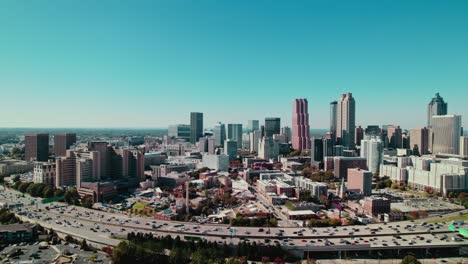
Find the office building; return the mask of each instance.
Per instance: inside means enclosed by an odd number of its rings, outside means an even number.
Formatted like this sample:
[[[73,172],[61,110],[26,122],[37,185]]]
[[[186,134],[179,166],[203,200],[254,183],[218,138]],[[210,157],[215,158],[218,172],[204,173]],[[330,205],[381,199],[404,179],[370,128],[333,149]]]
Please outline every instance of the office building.
[[[461,130],[461,115],[444,115],[442,116],[433,116],[431,121],[433,133],[433,140],[432,153],[436,154],[439,153],[454,154],[458,155],[460,152],[459,146],[460,142]]]
[[[436,93],[435,97],[431,99],[431,100],[428,105],[427,112],[427,124],[429,128],[432,126],[432,117],[434,116],[438,116],[447,115],[447,108],[448,108],[447,104],[444,100],[439,94],[440,93]]]
[[[225,126],[223,123],[219,122],[216,124],[215,125],[213,130],[215,141],[215,146],[219,147],[224,145],[224,141],[226,140],[226,131]]]
[[[300,150],[310,149],[310,133],[309,120],[308,107],[308,103],[307,99],[294,99],[293,102],[292,130],[292,145],[293,149]]]
[[[346,147],[353,148],[354,146],[355,134],[354,136],[355,130],[355,101],[351,93],[345,93],[347,94],[342,94],[338,102],[337,107],[337,127],[336,138],[339,139],[340,144]]]
[[[248,127],[247,125],[248,132],[253,132],[251,131],[259,130],[259,120],[248,120]]]
[[[348,183],[347,187],[348,191],[349,191],[365,195],[366,196],[371,195],[372,191],[372,182],[373,176],[372,172],[364,170],[362,170],[358,168],[352,168],[348,169]]]
[[[429,129],[425,128],[415,128],[410,130],[410,151],[411,149],[413,155],[419,155],[417,156],[425,155],[429,153]]]
[[[311,151],[310,149],[311,157],[311,162],[319,162],[323,161],[324,153],[324,146],[323,139],[321,138],[317,138],[313,137],[311,141]]]
[[[283,127],[282,127],[280,132],[281,132],[280,134],[284,136],[285,140],[284,144],[285,143],[287,143],[291,142],[292,138],[292,135],[291,128],[287,126]]]
[[[65,156],[66,154],[66,150],[70,149],[70,147],[76,143],[76,134],[74,133],[60,133],[54,135],[54,152],[55,156]]]
[[[33,170],[34,166],[33,162],[26,161],[22,160],[8,159],[1,159],[0,162],[0,176],[9,176],[13,174],[19,174],[29,172]]]
[[[224,154],[228,156],[229,157],[229,161],[232,161],[236,159],[237,158],[238,142],[234,140],[230,139],[226,139],[224,143]]]
[[[242,124],[228,124],[227,135],[227,139],[229,139],[237,142],[237,148],[242,148],[242,132],[243,134]]]
[[[36,162],[34,165],[33,178],[33,182],[36,183],[41,183],[50,185],[54,186],[55,182],[56,172],[56,163],[54,162]]]
[[[338,102],[336,101],[334,101],[330,103],[330,132],[331,132],[335,135],[336,135],[337,125],[337,108]]]
[[[386,127],[388,128],[387,129],[388,147],[391,148],[396,149],[401,148],[403,147],[402,136],[402,131],[400,127],[401,126],[390,125]]]
[[[264,137],[273,137],[274,134],[280,134],[281,125],[280,122],[280,118],[272,117],[268,117],[266,118],[265,119],[265,127],[264,125],[265,132]]]
[[[363,170],[367,170],[367,162],[365,158],[357,157],[345,157],[339,156],[341,157],[335,157],[333,158],[333,162],[334,174],[335,178],[343,178],[346,180],[348,176],[348,169],[353,168],[358,168]]]
[[[261,132],[258,130],[256,130],[249,133],[250,143],[250,152],[253,152],[258,153],[258,148],[261,136]]]
[[[202,160],[203,167],[207,167],[214,170],[223,171],[228,171],[229,167],[229,162],[230,160],[228,155],[223,154],[219,155],[214,155],[210,154],[208,155],[203,155]]]
[[[367,163],[366,162],[368,169],[371,173],[375,173],[378,172],[380,168],[380,164],[382,163],[383,159],[383,143],[380,138],[376,137],[367,137],[366,135],[366,139],[361,140],[361,157],[366,159]]]
[[[382,132],[381,128],[377,125],[368,125],[366,129],[365,130],[365,136],[377,137],[381,137],[382,139]]]
[[[93,141],[88,143],[88,149],[91,151],[95,151],[99,153],[99,164],[100,168],[99,169],[100,173],[100,177],[105,178],[110,177],[111,174],[108,171],[108,163],[109,159],[108,150],[108,143],[103,141]]]
[[[215,150],[215,139],[210,137],[203,137],[199,139],[198,148],[200,152],[205,153],[214,154]]]
[[[357,146],[361,146],[361,141],[364,137],[364,129],[360,126],[359,126],[355,128],[355,137],[354,144]]]
[[[26,161],[41,161],[43,162],[48,161],[49,153],[49,134],[43,133],[30,133],[25,135],[25,157]]]
[[[468,157],[468,136],[464,136],[460,137],[460,156],[464,157]]]
[[[195,112],[191,112],[190,117],[191,138],[191,141],[189,141],[193,144],[197,144],[195,143],[198,142],[198,139],[203,136],[203,113]]]
[[[363,208],[366,213],[367,214],[373,216],[380,214],[382,214],[389,213],[391,208],[391,202],[389,199],[381,197],[376,197],[370,196],[372,197],[365,197],[364,200],[364,204]]]
[[[260,141],[258,149],[258,157],[266,160],[273,159],[277,158],[279,154],[279,141],[274,139],[271,137],[263,137]]]
[[[172,138],[189,142],[191,138],[191,129],[190,125],[182,124],[178,124],[176,125],[170,125],[168,129],[168,135],[171,139]]]
[[[242,149],[245,150],[250,150],[250,137],[249,133],[243,133],[242,136]]]

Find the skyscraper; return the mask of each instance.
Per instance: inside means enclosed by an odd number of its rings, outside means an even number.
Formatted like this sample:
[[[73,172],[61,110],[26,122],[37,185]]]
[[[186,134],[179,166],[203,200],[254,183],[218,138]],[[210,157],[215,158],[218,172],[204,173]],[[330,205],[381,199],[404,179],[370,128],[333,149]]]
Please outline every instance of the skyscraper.
[[[224,154],[229,156],[229,161],[230,161],[234,160],[237,156],[238,142],[234,140],[230,139],[226,139],[224,143]]]
[[[359,126],[355,128],[355,139],[354,141],[355,145],[359,146],[361,145],[361,141],[364,137],[364,129],[360,126]]]
[[[401,126],[390,125],[388,126],[387,127],[388,147],[393,149],[402,148],[402,131],[400,127]]]
[[[429,153],[429,131],[428,129],[424,127],[425,128],[419,128],[411,129],[410,132],[410,149],[412,150],[412,154],[415,155],[425,155]]]
[[[250,141],[250,152],[254,152],[258,153],[258,148],[261,136],[261,134],[260,130],[256,130],[249,133]]]
[[[54,152],[55,156],[65,156],[66,154],[66,150],[70,149],[71,146],[76,143],[76,134],[74,133],[60,133],[54,135]]]
[[[43,133],[30,133],[25,135],[25,159],[28,161],[44,161],[42,162],[48,161],[49,153],[49,134]]]
[[[429,129],[432,125],[432,119],[431,121],[432,116],[441,115],[447,115],[447,108],[448,108],[447,104],[444,100],[439,94],[440,93],[436,93],[435,97],[431,99],[431,100],[428,105],[427,112],[427,122]]]
[[[292,145],[294,149],[299,150],[310,149],[311,144],[310,137],[309,117],[308,110],[308,103],[307,99],[294,99],[293,102],[292,130]]]
[[[271,137],[275,134],[280,134],[280,130],[281,126],[280,125],[280,118],[272,117],[268,117],[266,118],[265,119],[265,137]]]
[[[366,163],[369,171],[373,173],[375,173],[379,171],[380,164],[382,163],[383,159],[383,143],[380,138],[376,137],[370,137],[366,136],[366,138],[362,140],[361,141],[361,156],[362,158],[366,158]]]
[[[291,134],[291,128],[287,126],[283,127],[282,126],[280,133],[282,135],[284,135],[286,142],[287,143],[291,141],[292,140],[291,136],[292,132]]]
[[[355,131],[355,101],[351,93],[345,93],[347,94],[342,94],[337,104],[337,126],[336,137],[339,141],[341,145],[352,148],[354,147]]]
[[[242,124],[228,124],[227,138],[231,140],[233,140],[237,142],[238,149],[242,147]]]
[[[259,130],[259,120],[248,120],[248,128],[247,126],[248,132],[256,131],[254,130]]]
[[[215,141],[215,145],[218,146],[222,146],[224,145],[224,141],[226,138],[226,132],[225,125],[220,122],[216,123],[213,130]]]
[[[196,144],[197,141],[198,143],[198,139],[203,136],[203,113],[195,112],[191,112],[190,124],[191,132],[191,142],[192,144]]]
[[[461,133],[461,115],[441,115],[439,116],[432,116],[431,122],[433,133],[433,142],[432,153],[436,154],[439,153],[454,154],[459,155],[459,149]]]
[[[330,132],[336,134],[337,124],[337,101],[334,101],[330,103]]]
[[[468,137],[466,136],[461,136],[460,139],[460,156],[468,157]]]

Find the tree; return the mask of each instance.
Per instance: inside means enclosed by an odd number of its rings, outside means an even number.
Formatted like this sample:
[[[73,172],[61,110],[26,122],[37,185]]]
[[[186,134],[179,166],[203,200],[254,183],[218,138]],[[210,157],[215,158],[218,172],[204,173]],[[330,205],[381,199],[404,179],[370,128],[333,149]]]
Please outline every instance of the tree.
[[[71,205],[79,205],[80,203],[80,197],[76,189],[74,188],[69,188],[66,192],[64,196],[66,202]]]
[[[54,191],[52,186],[46,186],[43,191],[42,196],[42,197],[46,198],[50,198],[54,197]]]
[[[423,264],[413,255],[409,255],[405,256],[401,262],[401,264]]]
[[[65,192],[61,189],[56,189],[54,193],[54,196],[61,197],[59,196],[64,196]]]
[[[28,182],[20,182],[18,189],[18,191],[23,192],[21,193],[25,193],[29,187],[32,183]]]
[[[81,204],[82,202],[83,207],[88,208],[92,208],[92,207],[94,203],[93,197],[89,195],[86,196],[81,199]]]
[[[81,242],[81,250],[87,251],[90,250],[90,249],[85,239],[84,238]]]

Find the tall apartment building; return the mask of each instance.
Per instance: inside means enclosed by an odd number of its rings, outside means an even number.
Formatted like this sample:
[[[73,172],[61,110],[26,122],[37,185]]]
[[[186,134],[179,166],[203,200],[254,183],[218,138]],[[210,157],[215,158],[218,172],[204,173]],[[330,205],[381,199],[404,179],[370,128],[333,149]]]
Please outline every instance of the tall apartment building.
[[[76,137],[76,133],[59,133],[54,135],[54,152],[55,156],[65,156],[66,154],[66,150],[70,149],[71,146],[75,144],[77,139]]]
[[[294,149],[299,150],[310,149],[310,143],[311,145],[310,136],[309,118],[308,109],[308,103],[307,99],[295,99],[293,101],[292,132],[292,145]]]
[[[355,101],[351,93],[345,93],[347,94],[342,94],[337,104],[337,127],[336,138],[339,139],[340,144],[346,147],[352,148],[354,147],[355,131]]]
[[[49,134],[43,133],[29,133],[25,135],[25,157],[26,161],[39,161],[44,162],[48,161],[49,153]]]
[[[240,148],[242,147],[242,124],[228,124],[227,134],[227,138],[231,140],[233,140],[237,142],[237,147]]]
[[[265,118],[265,137],[273,137],[274,134],[280,134],[281,125],[280,120],[280,118],[274,117],[269,117]]]
[[[198,142],[198,139],[203,136],[203,113],[195,112],[191,112],[190,117],[191,138],[191,141],[189,141],[193,144],[197,144],[195,143]]]
[[[366,161],[368,169],[371,173],[375,173],[379,171],[380,167],[381,162],[382,164],[383,158],[383,143],[380,138],[376,137],[369,137],[365,136],[367,137],[361,141],[361,157],[366,159]]]
[[[429,129],[425,128],[415,128],[410,130],[410,148],[412,151],[413,155],[425,155],[429,153]]]
[[[427,110],[427,124],[429,128],[432,126],[432,117],[434,116],[447,115],[447,110],[448,106],[446,102],[444,100],[439,94],[440,93],[436,93],[435,97],[431,99],[431,100],[428,105]]]
[[[100,161],[99,160],[100,168],[100,177],[105,178],[110,177],[108,170],[108,163],[109,159],[108,148],[108,142],[100,141],[94,141],[88,143],[88,149],[91,151],[96,151],[99,153],[99,157]]]
[[[436,154],[439,153],[454,154],[458,155],[460,151],[459,146],[460,142],[461,130],[461,115],[444,115],[442,116],[433,116],[431,121],[433,134],[433,140],[432,153]]]

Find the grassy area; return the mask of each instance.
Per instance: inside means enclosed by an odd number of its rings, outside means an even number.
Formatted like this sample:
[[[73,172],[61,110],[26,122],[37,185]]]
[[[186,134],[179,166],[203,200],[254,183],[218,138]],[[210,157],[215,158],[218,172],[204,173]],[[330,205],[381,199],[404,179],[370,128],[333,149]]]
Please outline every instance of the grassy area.
[[[134,204],[132,208],[135,210],[143,210],[147,207],[143,204],[144,203],[138,202]]]
[[[464,214],[462,215],[458,215],[447,217],[445,217],[429,220],[426,222],[430,223],[446,222],[450,222],[456,220],[461,220],[468,221],[468,214]]]

